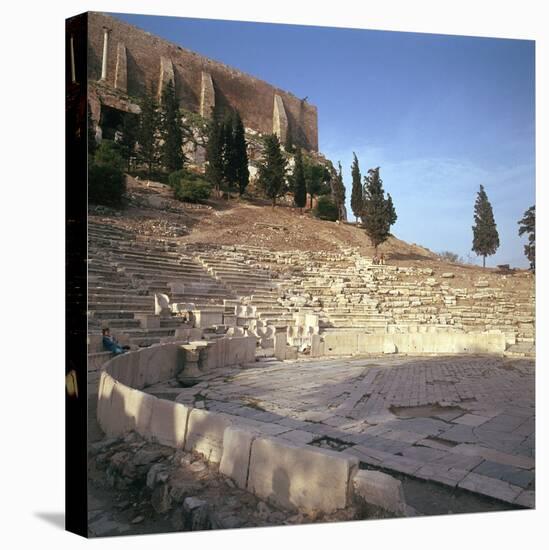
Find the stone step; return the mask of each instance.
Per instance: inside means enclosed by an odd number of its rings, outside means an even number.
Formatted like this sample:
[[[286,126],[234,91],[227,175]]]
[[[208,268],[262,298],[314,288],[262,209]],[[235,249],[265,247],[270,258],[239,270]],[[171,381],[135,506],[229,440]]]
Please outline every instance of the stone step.
[[[88,315],[92,318],[100,320],[107,319],[134,319],[134,312],[132,311],[120,310],[116,309],[114,310],[100,310],[88,311]]]
[[[153,312],[154,308],[154,304],[137,303],[123,302],[105,302],[93,303],[93,302],[88,304],[88,309],[94,311],[115,311],[122,310],[120,311],[141,312]]]
[[[98,303],[109,302],[147,304],[154,305],[154,297],[147,295],[126,294],[122,292],[115,294],[101,294],[103,293],[95,294],[91,288],[88,294],[88,303]]]

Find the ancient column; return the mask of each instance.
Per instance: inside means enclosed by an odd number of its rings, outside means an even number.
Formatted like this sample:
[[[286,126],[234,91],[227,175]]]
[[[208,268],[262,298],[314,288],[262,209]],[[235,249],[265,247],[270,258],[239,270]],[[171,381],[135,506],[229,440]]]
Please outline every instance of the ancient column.
[[[123,42],[119,42],[117,48],[117,54],[115,74],[114,83],[114,87],[124,92],[127,92],[127,59],[126,48]]]
[[[102,63],[101,80],[104,81],[107,79],[107,69],[108,47],[108,37],[110,30],[103,26],[104,35],[103,36],[103,52]]]
[[[274,97],[273,120],[273,133],[277,135],[281,143],[283,144],[286,142],[286,138],[288,129],[288,121],[283,102],[281,97],[276,93]]]
[[[209,118],[212,114],[212,110],[215,106],[215,92],[211,75],[208,73],[203,71],[201,74],[201,88],[200,109],[200,113],[202,117]]]
[[[74,40],[72,34],[70,37],[70,52],[71,74],[71,80],[73,84],[77,82],[76,79],[75,63],[74,44]]]

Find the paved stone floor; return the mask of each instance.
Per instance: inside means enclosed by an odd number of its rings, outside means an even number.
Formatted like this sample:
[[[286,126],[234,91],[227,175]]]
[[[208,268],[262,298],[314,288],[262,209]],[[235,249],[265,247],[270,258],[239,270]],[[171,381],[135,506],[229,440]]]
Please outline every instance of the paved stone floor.
[[[518,505],[534,507],[535,469],[534,360],[487,356],[385,357],[267,363],[251,368],[227,371],[206,377],[199,385],[179,391],[178,401],[243,417],[243,421],[256,426],[272,435],[300,444],[312,444],[355,455],[365,464],[464,489]]]

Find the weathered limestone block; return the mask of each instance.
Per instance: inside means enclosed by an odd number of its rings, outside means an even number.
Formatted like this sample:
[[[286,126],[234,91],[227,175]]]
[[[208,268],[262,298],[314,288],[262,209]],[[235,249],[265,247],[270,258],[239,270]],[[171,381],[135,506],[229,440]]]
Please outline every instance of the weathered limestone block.
[[[179,302],[177,303],[171,303],[170,305],[170,309],[172,313],[182,313],[194,311],[196,309],[196,305],[194,303],[186,302]]]
[[[158,315],[146,314],[136,313],[134,315],[134,319],[139,320],[142,328],[151,329],[155,329],[160,328],[160,319]]]
[[[251,430],[231,426],[225,429],[223,440],[223,453],[220,464],[219,471],[233,480],[239,488],[246,489],[249,467],[252,441],[260,435],[260,434]]]
[[[131,389],[125,404],[125,413],[131,418],[130,425],[132,430],[134,430],[143,436],[150,432],[150,424],[152,416],[152,412],[157,398],[140,390]]]
[[[126,48],[123,42],[118,42],[114,82],[114,87],[124,92],[127,92],[127,59]]]
[[[328,450],[298,446],[282,439],[258,438],[253,441],[249,470],[248,489],[259,497],[288,509],[297,509],[309,512],[314,511],[332,512],[345,507],[348,503],[348,485],[351,475],[358,467],[358,459]]]
[[[223,324],[223,310],[216,311],[212,311],[208,310],[204,311],[200,310],[195,310],[193,313],[195,323],[195,327],[201,328],[210,327],[215,325],[219,325]]]
[[[282,98],[276,93],[274,97],[273,120],[273,133],[277,135],[281,143],[284,144],[286,141],[288,129],[288,121]]]
[[[236,326],[231,326],[227,331],[226,335],[229,336],[245,336],[245,332],[244,328]]]
[[[397,353],[397,349],[395,343],[386,339],[385,340],[383,344],[383,353],[386,354],[392,354]]]
[[[227,313],[223,313],[223,324],[226,326],[232,327],[236,326],[237,319],[236,315]]]
[[[194,450],[204,455],[209,462],[220,463],[223,452],[223,443],[224,431],[232,424],[229,416],[200,409],[193,409],[190,414],[189,419],[185,446],[185,450],[189,451]]]
[[[209,118],[211,117],[213,108],[215,107],[215,91],[211,75],[208,73],[203,71],[201,74],[201,86],[200,109],[200,113],[202,117]]]
[[[282,360],[286,359],[287,337],[286,329],[285,331],[276,331],[274,338],[274,354],[277,359]]]
[[[162,399],[155,400],[152,412],[149,432],[144,435],[148,439],[175,448],[183,448],[185,441],[186,431],[188,416],[191,411],[188,407],[182,404]]]
[[[171,311],[170,308],[170,302],[169,298],[166,294],[160,293],[155,293],[154,298],[154,307],[155,315],[169,315]]]
[[[172,60],[161,55],[160,62],[160,72],[158,90],[158,99],[160,103],[163,93],[165,89],[169,82],[171,82],[175,89],[175,75]]]
[[[360,503],[364,503],[375,506],[398,516],[406,515],[407,508],[401,481],[396,479],[389,475],[378,471],[364,470],[360,470],[354,476],[352,482],[352,488],[355,499]]]

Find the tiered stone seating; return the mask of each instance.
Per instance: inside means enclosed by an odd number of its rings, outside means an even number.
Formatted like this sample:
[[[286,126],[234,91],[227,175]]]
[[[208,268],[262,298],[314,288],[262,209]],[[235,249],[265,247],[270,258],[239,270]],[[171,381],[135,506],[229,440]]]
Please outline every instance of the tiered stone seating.
[[[177,247],[174,242],[137,235],[108,223],[98,223],[92,220],[89,226],[89,294],[90,330],[98,331],[102,323],[128,334],[132,343],[153,343],[173,334],[182,322],[179,318],[161,318],[159,327],[146,329],[138,317],[154,313],[154,293],[167,294],[171,301],[193,304],[197,310],[218,312],[222,320],[213,324],[211,337],[219,336],[230,326],[236,331],[261,329],[271,326],[281,329],[288,326],[298,342],[307,342],[303,330],[297,331],[296,320],[307,313],[316,315],[314,327],[301,327],[322,332],[360,330],[368,334],[447,331],[470,332],[499,331],[505,334],[509,345],[519,345],[521,350],[532,349],[535,333],[534,320],[535,310],[533,285],[529,281],[517,288],[512,279],[487,272],[486,276],[474,275],[474,284],[454,282],[451,276],[445,278],[429,269],[374,264],[351,248],[337,253],[290,251],[280,252],[249,246],[220,246],[212,244],[192,244]]]
[[[89,273],[88,304],[91,331],[98,331],[101,326],[108,326],[129,337],[130,344],[147,345],[160,342],[162,338],[173,337],[177,328],[183,324],[183,318],[161,318],[158,328],[145,328],[136,316],[154,313],[154,294],[161,292],[169,295],[173,301],[194,303],[197,308],[219,307],[223,300],[234,297],[233,293],[207,274],[193,258],[174,251],[174,247],[167,243],[141,237],[110,225],[89,221]]]

